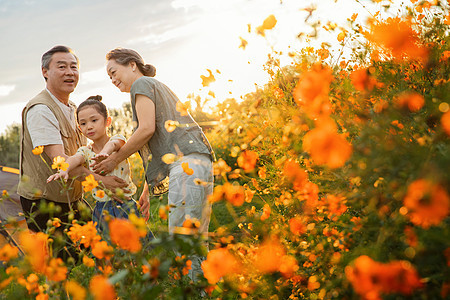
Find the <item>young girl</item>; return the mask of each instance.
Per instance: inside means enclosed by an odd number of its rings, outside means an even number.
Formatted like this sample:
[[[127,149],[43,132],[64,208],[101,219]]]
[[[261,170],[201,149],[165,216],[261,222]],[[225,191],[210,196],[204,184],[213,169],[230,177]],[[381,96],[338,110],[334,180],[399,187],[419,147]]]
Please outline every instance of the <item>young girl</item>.
[[[111,117],[109,117],[106,107],[101,101],[102,97],[98,95],[90,97],[79,105],[76,112],[77,116],[77,121],[83,134],[93,142],[87,146],[80,147],[75,155],[70,157],[65,161],[70,165],[65,172],[61,170],[48,178],[47,182],[61,178],[67,180],[69,177],[69,172],[76,167],[84,164],[88,168],[94,161],[99,162],[105,159],[112,153],[117,151],[124,145],[126,141],[124,137],[120,135],[116,135],[112,137],[108,136],[107,129],[111,123]],[[104,212],[107,212],[111,217],[120,218],[128,218],[128,215],[133,209],[137,215],[138,211],[136,203],[131,197],[136,191],[136,187],[133,183],[130,176],[130,169],[127,158],[119,163],[115,169],[107,175],[113,175],[125,180],[129,184],[124,190],[124,195],[127,200],[118,202],[112,199],[104,193],[96,193],[101,189],[95,188],[92,191],[93,197],[96,201],[93,213],[93,221],[97,223],[97,230],[100,232],[108,232],[108,225],[104,218]]]

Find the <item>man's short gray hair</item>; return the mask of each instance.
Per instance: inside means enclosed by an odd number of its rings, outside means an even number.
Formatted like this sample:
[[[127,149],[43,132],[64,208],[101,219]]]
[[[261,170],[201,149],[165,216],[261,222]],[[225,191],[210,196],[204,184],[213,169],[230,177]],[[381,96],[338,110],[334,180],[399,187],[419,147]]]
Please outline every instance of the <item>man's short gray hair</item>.
[[[56,46],[55,46],[49,50],[45,53],[43,55],[41,60],[41,64],[42,68],[49,69],[49,67],[53,54],[60,52],[67,53],[71,53],[75,58],[77,62],[77,64],[79,64],[79,60],[72,49],[68,47],[60,45]]]

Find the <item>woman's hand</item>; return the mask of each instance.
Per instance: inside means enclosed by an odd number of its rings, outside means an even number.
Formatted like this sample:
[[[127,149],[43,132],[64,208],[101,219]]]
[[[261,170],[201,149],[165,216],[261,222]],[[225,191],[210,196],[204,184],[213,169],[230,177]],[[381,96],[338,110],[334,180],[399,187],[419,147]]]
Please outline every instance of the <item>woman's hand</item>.
[[[90,165],[92,171],[98,174],[103,175],[107,174],[114,170],[114,169],[117,165],[117,162],[110,156],[100,161],[96,161]]]
[[[148,188],[146,190],[145,187],[139,199],[140,211],[141,213],[144,217],[147,222],[149,219],[150,214],[149,212],[150,206],[150,202]]]

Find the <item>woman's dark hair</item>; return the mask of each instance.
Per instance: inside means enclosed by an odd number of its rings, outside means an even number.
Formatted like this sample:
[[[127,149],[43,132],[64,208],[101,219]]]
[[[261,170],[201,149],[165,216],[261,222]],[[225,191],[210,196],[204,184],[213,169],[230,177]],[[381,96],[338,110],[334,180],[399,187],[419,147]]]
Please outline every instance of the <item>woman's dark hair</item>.
[[[78,115],[80,111],[84,108],[88,106],[94,106],[98,113],[102,115],[105,119],[105,121],[108,117],[108,112],[106,107],[101,101],[103,96],[99,95],[95,95],[97,96],[91,96],[89,97],[78,106],[76,113],[77,119],[77,123],[78,121]]]
[[[156,69],[153,65],[145,64],[143,59],[135,50],[123,48],[117,48],[112,50],[107,53],[106,58],[108,61],[112,59],[114,60],[119,64],[125,66],[129,65],[131,62],[135,62],[140,72],[145,76],[154,77],[156,73]]]

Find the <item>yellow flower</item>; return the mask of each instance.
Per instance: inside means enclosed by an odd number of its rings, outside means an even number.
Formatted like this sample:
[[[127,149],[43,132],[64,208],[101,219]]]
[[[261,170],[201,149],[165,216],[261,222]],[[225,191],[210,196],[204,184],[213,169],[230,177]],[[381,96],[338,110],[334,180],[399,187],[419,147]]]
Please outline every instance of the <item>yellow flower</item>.
[[[43,152],[44,148],[44,146],[38,146],[36,147],[32,150],[33,155],[34,154],[35,155],[39,155]]]
[[[96,187],[98,186],[98,182],[97,182],[92,174],[90,174],[85,178],[86,180],[82,182],[83,188],[84,186],[84,191],[87,192],[91,191]]]
[[[62,171],[66,171],[69,165],[69,164],[65,162],[65,158],[60,156],[58,156],[53,159],[52,169],[61,169]]]
[[[161,159],[164,163],[168,164],[172,164],[175,161],[176,157],[175,155],[171,153],[166,153],[168,154],[163,155]]]

